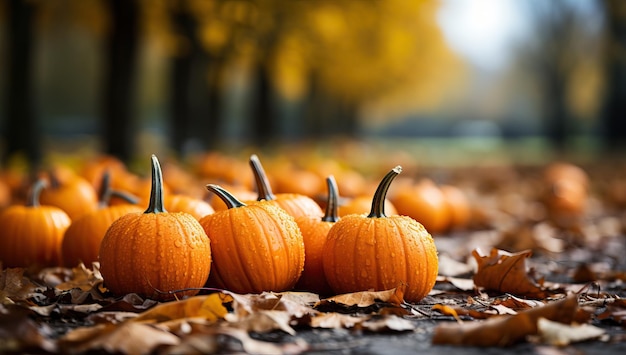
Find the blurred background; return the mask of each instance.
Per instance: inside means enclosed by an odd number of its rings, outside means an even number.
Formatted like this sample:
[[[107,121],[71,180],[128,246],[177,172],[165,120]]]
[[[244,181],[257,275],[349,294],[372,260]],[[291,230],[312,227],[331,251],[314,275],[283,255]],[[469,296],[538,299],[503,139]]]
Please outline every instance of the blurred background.
[[[626,138],[626,2],[618,0],[428,0],[344,1],[212,0],[4,0],[0,2],[0,151],[4,165],[16,156],[38,165],[50,151],[76,152],[82,149],[98,151],[129,161],[146,152],[169,154],[181,158],[193,153],[214,150],[232,152],[251,147],[255,149],[330,141],[382,142],[410,147],[424,147],[419,158],[440,161],[440,154],[454,161],[467,161],[468,153],[478,160],[490,152],[514,151],[513,159],[538,159],[566,154],[590,157],[621,154]]]

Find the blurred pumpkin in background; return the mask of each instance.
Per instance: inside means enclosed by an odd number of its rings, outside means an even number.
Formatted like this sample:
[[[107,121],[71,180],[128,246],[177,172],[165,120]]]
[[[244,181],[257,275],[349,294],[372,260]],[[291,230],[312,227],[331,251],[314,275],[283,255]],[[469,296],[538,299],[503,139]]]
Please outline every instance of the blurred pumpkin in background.
[[[431,179],[424,178],[414,184],[405,186],[395,190],[395,194],[390,199],[399,214],[411,217],[423,225],[430,234],[439,234],[447,231],[450,225],[450,211],[444,194],[441,190]]]

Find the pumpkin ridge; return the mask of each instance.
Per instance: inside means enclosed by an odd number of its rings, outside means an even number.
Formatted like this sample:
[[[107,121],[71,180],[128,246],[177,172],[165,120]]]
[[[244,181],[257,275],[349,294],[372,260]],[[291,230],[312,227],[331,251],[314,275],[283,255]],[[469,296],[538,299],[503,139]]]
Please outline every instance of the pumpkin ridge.
[[[411,255],[411,247],[406,243],[410,242],[408,240],[409,237],[402,227],[403,225],[403,221],[396,218],[391,219],[396,223],[393,224],[396,234],[396,240],[400,239],[399,240],[399,245],[402,249],[401,251],[401,255]],[[404,273],[400,280],[408,285],[413,283],[413,278],[411,272],[411,264],[405,257],[401,260],[404,264]],[[397,287],[401,285],[397,285]]]
[[[276,270],[279,270],[279,268],[276,264],[276,258],[271,257],[273,251],[272,244],[273,240],[269,239],[266,228],[270,222],[272,227],[279,231],[279,227],[276,222],[275,218],[269,218],[271,212],[264,208],[264,206],[259,205],[258,207],[262,209],[268,213],[268,215],[263,214],[266,218],[261,219],[261,214],[255,213],[248,214],[253,218],[253,225],[259,226],[263,233],[264,238],[259,238],[263,240],[267,253],[269,256],[269,260],[265,260],[265,254],[261,253],[262,258],[262,263],[264,264],[269,261],[267,266],[272,268],[270,270],[266,270],[267,273],[272,276],[272,284],[271,289],[275,289],[278,284],[278,281],[276,275]],[[281,236],[280,240],[283,241],[283,247],[284,243],[282,236]],[[256,255],[259,255],[258,250]],[[266,290],[259,290],[262,291],[268,291]]]
[[[245,276],[240,280],[246,283],[247,289],[252,289],[252,281],[249,274],[247,269],[244,264],[244,260],[240,254],[241,250],[239,241],[240,237],[239,237],[238,233],[234,233],[239,229],[230,227],[231,233],[232,238],[228,238],[228,241],[231,245],[233,251],[236,256],[237,263],[239,268],[239,273]],[[240,209],[234,210],[231,208],[228,214],[230,226],[237,226],[237,221],[241,217],[237,214],[240,210],[242,214],[249,215],[248,209]],[[227,279],[220,275],[221,280]]]
[[[352,289],[356,286],[355,279],[363,279],[363,271],[359,272],[357,270],[364,270],[368,278],[371,270],[371,268],[367,263],[368,255],[360,255],[359,250],[359,245],[362,239],[361,234],[362,230],[366,225],[366,223],[363,224],[360,224],[356,234],[358,238],[354,238],[355,242],[354,245],[354,251],[352,255],[353,259],[352,261],[354,269],[357,273],[354,278],[350,287]],[[363,262],[360,258],[365,257],[366,266],[367,267],[363,268],[361,263]],[[374,260],[371,265],[376,268],[376,260]]]

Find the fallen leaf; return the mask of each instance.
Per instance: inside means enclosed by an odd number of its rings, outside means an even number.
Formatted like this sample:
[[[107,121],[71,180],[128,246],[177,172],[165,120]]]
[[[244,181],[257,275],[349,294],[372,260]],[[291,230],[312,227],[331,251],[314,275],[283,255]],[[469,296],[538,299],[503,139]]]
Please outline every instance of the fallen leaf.
[[[432,310],[435,310],[443,314],[443,315],[452,316],[457,322],[462,323],[462,321],[459,316],[456,310],[452,307],[448,305],[439,304],[435,304],[432,308]]]
[[[402,331],[407,331],[414,330],[416,327],[414,323],[404,318],[396,316],[390,315],[391,316],[378,317],[374,317],[361,323],[361,327],[369,331],[378,332],[385,330]]]
[[[81,353],[103,350],[110,353],[121,353],[133,355],[148,354],[152,353],[157,346],[166,345],[176,345],[180,343],[180,338],[171,333],[148,324],[132,322],[125,322],[119,325],[108,324],[91,327],[78,328],[69,332],[60,339],[63,352]]]
[[[597,339],[606,334],[606,332],[602,329],[588,324],[572,325],[565,324],[558,322],[552,321],[542,317],[538,319],[538,334],[542,341],[544,343],[555,346],[565,346],[573,343]]]
[[[460,278],[448,276],[437,276],[437,282],[446,283],[450,283],[458,289],[462,291],[473,291],[476,287],[473,279]]]
[[[1,270],[0,274],[0,304],[12,304],[16,302],[25,300],[33,296],[38,291],[44,290],[45,288],[36,285],[24,276],[24,269],[20,268],[9,268]]]
[[[347,328],[353,328],[357,325],[370,318],[364,315],[352,315],[337,313],[321,313],[312,318],[310,323],[311,327],[316,328],[334,329]]]
[[[390,290],[382,291],[367,291],[351,293],[339,295],[321,300],[315,307],[325,303],[332,302],[346,306],[356,306],[362,308],[368,307],[378,302],[383,302],[398,306],[402,305],[404,301],[403,297],[404,293],[404,289],[401,286]]]
[[[194,317],[201,317],[211,321],[215,321],[223,318],[229,312],[223,304],[230,301],[231,297],[222,293],[213,293],[209,295],[195,296],[179,301],[174,301],[160,304],[140,314],[131,321],[138,322],[152,321],[157,323],[176,319]]]
[[[83,263],[80,263],[79,265],[71,269],[71,273],[69,279],[55,286],[55,288],[62,291],[65,291],[76,288],[86,292],[94,288],[97,288],[103,284],[102,276],[98,273],[96,273],[92,270],[87,269]]]
[[[530,309],[520,312],[515,315],[506,315],[489,318],[485,321],[450,325],[440,325],[435,328],[432,344],[444,344],[462,346],[479,346],[483,347],[494,346],[504,347],[522,341],[526,336],[538,334],[538,318],[543,318],[567,324],[571,323],[576,315],[578,308],[578,299],[576,295],[571,295],[563,299],[543,306]]]
[[[504,293],[509,293],[514,295],[541,299],[547,297],[547,292],[543,289],[533,280],[529,278],[526,268],[525,260],[532,254],[529,250],[516,253],[510,253],[498,249],[492,248],[490,254],[486,256],[481,255],[479,249],[475,249],[472,253],[478,265],[478,269],[473,278],[475,285],[481,287],[487,290]]]

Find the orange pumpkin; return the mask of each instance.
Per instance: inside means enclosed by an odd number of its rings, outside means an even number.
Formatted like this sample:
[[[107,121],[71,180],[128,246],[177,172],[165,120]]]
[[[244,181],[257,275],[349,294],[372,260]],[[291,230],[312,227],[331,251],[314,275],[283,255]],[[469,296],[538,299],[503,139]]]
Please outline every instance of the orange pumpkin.
[[[33,185],[26,205],[13,205],[4,209],[0,215],[0,258],[4,267],[25,267],[33,265],[46,266],[54,266],[59,265],[62,238],[65,231],[71,223],[69,216],[61,209],[55,206],[46,206],[40,205],[39,196],[46,184],[45,180],[39,179]]]
[[[320,217],[324,214],[320,206],[310,197],[305,195],[294,193],[283,193],[275,194],[273,193],[268,179],[258,157],[253,154],[250,158],[250,165],[254,174],[258,195],[257,201],[265,200],[275,204],[283,209],[293,216],[296,217],[304,215]]]
[[[174,212],[185,212],[190,214],[198,220],[205,216],[209,214],[214,213],[213,207],[207,202],[203,200],[186,195],[182,194],[174,194],[169,196],[164,200],[165,204],[165,208],[169,211]]]
[[[395,191],[391,201],[396,208],[399,214],[408,216],[416,220],[420,223],[432,234],[438,234],[447,231],[450,223],[450,212],[444,195],[436,184],[432,180],[424,178],[416,184]]]
[[[440,189],[443,195],[448,208],[450,217],[449,230],[463,230],[467,228],[471,219],[472,211],[468,197],[462,189],[456,186],[447,184],[449,185],[441,185]]]
[[[162,174],[157,157],[152,155],[151,161],[152,173],[152,185],[148,208],[145,212],[129,213],[116,220],[108,229],[101,243],[99,257],[104,285],[115,294],[121,295],[133,292],[143,296],[159,300],[169,300],[179,296],[189,296],[197,294],[199,288],[205,284],[211,269],[211,251],[210,242],[201,225],[192,215],[182,212],[167,212],[163,205]]]
[[[261,201],[247,205],[237,199],[229,192],[217,185],[209,184],[207,189],[221,197],[229,208],[203,217],[200,221],[211,241],[214,263],[208,284],[209,286],[225,289],[239,293],[259,293],[265,291],[283,291],[292,289],[300,277],[304,264],[305,254],[303,238],[300,230],[293,217],[279,207],[268,201]]]
[[[325,277],[322,262],[324,248],[329,230],[339,219],[337,212],[337,202],[338,200],[337,183],[332,175],[326,178],[328,193],[324,217],[320,218],[311,216],[300,216],[295,219],[302,233],[305,247],[305,260],[304,269],[300,278],[296,286],[297,289],[317,293],[320,295],[329,295],[333,292]]]
[[[96,191],[92,184],[82,177],[61,167],[57,167],[48,173],[50,187],[42,191],[40,198],[41,204],[56,206],[62,209],[68,214],[71,219],[75,219],[86,213],[96,210],[98,206],[98,196]]]
[[[384,177],[374,195],[370,215],[353,214],[343,217],[330,229],[324,249],[323,258],[324,272],[329,283],[335,293],[345,293],[372,290],[381,291],[403,286],[405,299],[410,302],[417,302],[427,295],[434,286],[438,272],[438,260],[436,247],[433,238],[422,225],[410,217],[398,215],[386,216],[384,212],[384,202],[387,191],[391,182],[401,171],[401,167],[397,166]]]
[[[548,165],[543,172],[543,184],[544,190],[542,195],[543,201],[547,209],[549,218],[556,226],[565,228],[576,226],[580,221],[586,210],[589,196],[589,178],[586,172],[581,168],[573,164],[562,162],[556,162]]]
[[[141,212],[141,208],[134,204],[136,201],[127,195],[110,189],[110,174],[106,170],[100,180],[101,182],[100,200],[98,209],[87,213],[74,220],[65,232],[62,244],[62,254],[63,264],[68,267],[73,267],[81,262],[88,265],[98,260],[98,255],[101,242],[106,232],[112,223],[122,216],[132,212]],[[108,203],[111,195],[116,195],[128,201],[128,203],[111,206]]]

